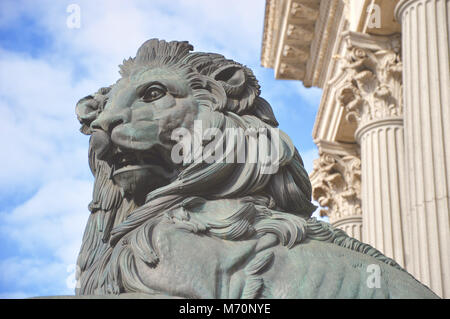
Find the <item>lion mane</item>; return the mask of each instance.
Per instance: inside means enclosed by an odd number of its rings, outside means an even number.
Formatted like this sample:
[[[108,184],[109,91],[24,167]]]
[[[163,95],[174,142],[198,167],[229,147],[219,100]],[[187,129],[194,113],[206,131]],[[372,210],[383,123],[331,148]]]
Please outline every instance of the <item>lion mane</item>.
[[[137,258],[152,268],[157,267],[160,258],[158,246],[153,239],[152,232],[155,226],[163,220],[170,220],[186,231],[207,236],[233,241],[259,238],[269,233],[274,234],[281,245],[291,248],[310,238],[331,243],[372,256],[385,263],[400,269],[399,265],[372,247],[347,236],[343,231],[310,217],[316,208],[311,202],[311,185],[300,155],[287,135],[280,132],[281,141],[278,172],[271,174],[262,174],[261,163],[216,161],[212,163],[187,163],[171,183],[150,192],[141,206],[127,199],[111,178],[112,170],[108,163],[97,158],[91,141],[89,151],[89,164],[95,178],[92,201],[89,205],[90,214],[85,231],[77,263],[79,267],[77,295],[117,294],[134,292],[155,293],[154,289],[145,284],[136,267]],[[153,39],[144,43],[137,52],[136,57],[125,60],[119,69],[123,80],[132,75],[134,71],[144,67],[163,67],[182,76],[188,83],[196,102],[209,108],[212,116],[208,126],[222,130],[229,128],[253,129],[257,131],[261,128],[276,128],[278,124],[270,106],[260,95],[260,86],[250,69],[219,54],[192,52],[193,48],[188,42],[169,42]],[[91,134],[90,123],[98,117],[108,100],[112,85],[80,100],[77,105],[77,115],[82,125],[81,131],[85,134]],[[262,280],[259,275],[272,260],[274,256],[264,250],[245,266],[247,277],[242,298],[256,298],[264,295]],[[227,217],[215,217],[201,212],[211,211],[211,205],[223,205],[226,200],[235,203]],[[244,144],[247,157],[254,153],[261,145],[246,137]],[[238,143],[229,141],[226,149],[235,149]]]

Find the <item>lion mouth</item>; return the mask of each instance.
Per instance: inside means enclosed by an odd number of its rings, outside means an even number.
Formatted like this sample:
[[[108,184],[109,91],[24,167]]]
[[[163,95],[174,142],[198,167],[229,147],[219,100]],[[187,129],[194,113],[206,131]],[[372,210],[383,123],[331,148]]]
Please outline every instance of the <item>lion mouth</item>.
[[[116,147],[108,159],[111,166],[111,178],[116,185],[120,187],[123,196],[134,199],[139,202],[143,203],[146,195],[153,190],[168,184],[176,176],[176,172],[172,170],[170,164],[164,161],[162,151],[160,155],[154,151],[136,151],[120,149]]]
[[[118,148],[114,153],[111,159],[113,166],[113,173],[114,175],[122,172],[137,169],[142,169],[146,167],[158,166],[162,168],[167,166],[164,161],[160,156],[155,153],[144,152],[123,150]]]

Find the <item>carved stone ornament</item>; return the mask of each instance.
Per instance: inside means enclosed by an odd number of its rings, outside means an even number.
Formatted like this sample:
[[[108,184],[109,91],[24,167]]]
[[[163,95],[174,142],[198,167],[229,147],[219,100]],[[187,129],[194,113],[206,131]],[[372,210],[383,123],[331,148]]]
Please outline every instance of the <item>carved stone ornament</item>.
[[[311,203],[311,185],[301,158],[289,137],[281,131],[274,135],[278,124],[270,106],[260,95],[260,86],[250,69],[219,54],[194,52],[190,43],[153,39],[144,43],[137,52],[136,57],[125,60],[120,67],[121,78],[114,84],[78,101],[76,112],[84,133],[90,135],[89,162],[95,181],[89,216],[78,260],[77,295],[91,295],[143,296],[153,298],[436,298],[434,294],[392,260],[370,246],[350,237],[344,232],[310,216],[316,207]],[[194,135],[197,122],[204,128],[221,132],[233,128],[254,132],[241,139],[216,139],[201,135],[201,145],[212,146],[215,155],[221,146],[226,146],[227,152],[244,145],[244,161],[224,161],[225,153],[213,161],[178,161],[174,159],[174,151],[184,139],[173,133],[182,132]],[[278,148],[270,149],[279,155],[276,159],[278,169],[270,173],[264,171],[265,161],[251,161],[252,157],[260,151],[269,149],[272,141],[278,142]],[[368,265],[380,267],[380,288],[374,289],[367,285]],[[178,153],[184,159],[192,154],[183,151]],[[271,134],[262,138],[263,130],[270,130]]]
[[[375,121],[395,117],[401,117],[403,112],[402,105],[402,63],[400,59],[400,41],[396,36],[392,42],[392,48],[380,49],[367,48],[355,46],[350,44],[347,49],[347,54],[342,59],[342,69],[346,73],[346,77],[338,92],[337,97],[338,103],[345,108],[347,113],[346,117],[348,121],[357,121],[360,127]]]
[[[317,176],[316,180],[321,181],[313,186],[313,198],[319,203],[321,207],[328,207],[320,212],[322,216],[329,216],[331,223],[346,217],[355,216],[361,216],[361,196],[360,192],[361,188],[361,162],[358,157],[351,155],[344,156],[322,152],[319,158],[314,161],[314,172],[311,174]]]
[[[261,62],[264,67],[274,68],[276,78],[301,80],[305,77],[307,62],[310,57],[311,44],[313,40],[314,36],[315,25],[319,15],[320,4],[320,0],[268,0],[266,3],[266,9]]]

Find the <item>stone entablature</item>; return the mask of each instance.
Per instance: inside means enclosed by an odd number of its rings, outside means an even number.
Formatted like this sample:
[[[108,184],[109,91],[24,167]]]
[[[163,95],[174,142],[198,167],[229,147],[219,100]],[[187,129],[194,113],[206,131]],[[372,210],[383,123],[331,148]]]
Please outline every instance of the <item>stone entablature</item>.
[[[305,87],[316,86],[323,88],[328,77],[328,71],[335,47],[335,43],[339,41],[340,37],[339,33],[347,30],[379,35],[389,35],[400,32],[400,26],[393,16],[393,9],[399,0],[360,0],[356,1],[344,0],[266,0],[266,5],[261,58],[262,67],[273,68],[277,79],[301,80]],[[374,27],[374,22],[379,23]]]
[[[315,32],[315,25],[319,15],[320,0],[270,0],[266,2],[266,13],[261,62],[264,67],[275,69],[275,77],[279,79],[303,80],[306,72],[307,62],[310,56],[310,48]]]

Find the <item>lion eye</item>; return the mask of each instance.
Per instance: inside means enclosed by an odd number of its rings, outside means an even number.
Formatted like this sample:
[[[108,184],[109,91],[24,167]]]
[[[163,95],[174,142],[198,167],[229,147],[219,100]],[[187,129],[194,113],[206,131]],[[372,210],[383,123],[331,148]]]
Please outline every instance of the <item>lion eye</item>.
[[[162,89],[158,87],[150,87],[146,89],[142,97],[143,101],[146,102],[151,102],[156,100],[159,99],[165,95],[165,90]]]

